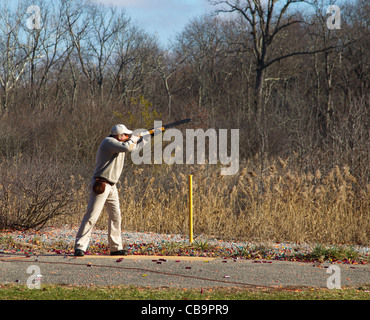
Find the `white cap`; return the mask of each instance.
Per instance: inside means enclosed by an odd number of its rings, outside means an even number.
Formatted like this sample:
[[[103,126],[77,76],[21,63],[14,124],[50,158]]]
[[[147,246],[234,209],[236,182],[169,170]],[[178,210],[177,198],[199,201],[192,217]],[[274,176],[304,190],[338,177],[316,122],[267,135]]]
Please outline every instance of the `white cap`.
[[[128,134],[132,134],[133,131],[129,130],[126,126],[122,124],[117,124],[119,125],[116,125],[112,128],[111,133],[113,135]]]

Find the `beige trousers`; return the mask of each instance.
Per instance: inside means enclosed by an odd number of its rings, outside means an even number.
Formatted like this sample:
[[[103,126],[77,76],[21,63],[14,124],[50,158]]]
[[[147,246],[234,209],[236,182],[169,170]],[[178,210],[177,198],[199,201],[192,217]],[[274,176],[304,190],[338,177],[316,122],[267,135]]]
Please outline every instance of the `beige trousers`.
[[[116,185],[110,186],[112,185],[106,184],[104,193],[98,195],[93,192],[92,187],[95,181],[93,178],[90,187],[90,197],[87,208],[87,212],[84,216],[76,237],[75,245],[75,249],[80,249],[86,252],[90,239],[92,230],[96,223],[103,209],[104,205],[106,205],[108,216],[108,241],[110,252],[118,251],[123,249],[122,245],[121,226],[121,215],[118,192]]]

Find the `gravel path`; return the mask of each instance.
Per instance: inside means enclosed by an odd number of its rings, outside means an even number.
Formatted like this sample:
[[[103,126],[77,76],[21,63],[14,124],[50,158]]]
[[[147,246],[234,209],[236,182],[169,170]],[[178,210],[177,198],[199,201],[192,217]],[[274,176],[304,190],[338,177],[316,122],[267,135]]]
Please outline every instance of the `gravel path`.
[[[294,255],[306,255],[312,252],[318,244],[300,243],[260,243],[244,242],[224,241],[209,237],[198,236],[195,240],[195,244],[204,251],[211,250],[217,250],[217,255],[222,256],[223,252],[225,256],[235,253],[247,250],[253,254],[253,251],[264,251],[264,256],[259,258],[265,258],[284,260],[288,257]],[[67,225],[63,227],[47,227],[39,232],[25,232],[17,231],[10,233],[0,233],[0,238],[5,239],[10,237],[16,243],[34,245],[53,247],[58,251],[58,246],[73,248],[76,233],[78,228]],[[122,231],[123,242],[125,243],[130,254],[134,254],[141,253],[144,246],[149,253],[167,255],[166,251],[170,243],[174,246],[189,245],[189,240],[187,236],[176,234],[162,234],[147,232],[128,232]],[[97,253],[102,252],[107,248],[107,231],[95,229],[92,233],[89,249]],[[356,251],[366,258],[370,258],[370,247],[350,246]],[[182,255],[193,256],[200,253],[189,250],[182,252]],[[259,259],[258,255],[250,257]],[[207,255],[212,255],[212,252],[207,252]]]

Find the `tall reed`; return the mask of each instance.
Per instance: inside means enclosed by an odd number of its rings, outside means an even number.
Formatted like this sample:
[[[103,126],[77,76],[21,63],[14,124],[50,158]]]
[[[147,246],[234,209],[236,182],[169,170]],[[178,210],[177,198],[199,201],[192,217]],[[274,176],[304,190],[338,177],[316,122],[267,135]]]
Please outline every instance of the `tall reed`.
[[[126,164],[121,180],[118,184],[122,213],[122,226],[124,230],[150,232],[188,234],[188,174],[193,174],[194,192],[194,236],[201,235],[212,236],[216,238],[261,241],[273,241],[306,242],[369,245],[370,225],[369,205],[370,185],[362,186],[352,174],[347,166],[341,167],[336,166],[324,174],[318,169],[314,172],[301,172],[294,159],[282,159],[278,158],[264,170],[255,162],[242,163],[238,174],[233,176],[220,176],[220,167],[207,165],[198,166],[150,165],[140,167]],[[79,225],[87,207],[89,178],[76,177],[72,176],[66,185],[73,185],[72,198],[63,210],[68,209],[69,215],[59,216],[48,223]],[[17,183],[15,176],[3,174],[0,183],[0,209],[7,212],[7,220],[13,221],[25,205],[33,200],[28,192],[10,192]],[[106,228],[108,214],[104,211],[97,224],[97,228]]]

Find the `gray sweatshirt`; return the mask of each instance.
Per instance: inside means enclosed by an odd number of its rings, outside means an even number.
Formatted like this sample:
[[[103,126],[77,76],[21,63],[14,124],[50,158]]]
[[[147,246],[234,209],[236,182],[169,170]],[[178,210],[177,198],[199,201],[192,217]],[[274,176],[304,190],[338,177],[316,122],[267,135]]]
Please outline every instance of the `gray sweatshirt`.
[[[124,142],[121,142],[114,138],[109,136],[103,140],[97,152],[96,159],[96,165],[95,170],[93,176],[95,178],[104,178],[112,183],[117,183],[119,179],[122,172],[126,152],[130,152],[136,149],[136,145],[133,141],[129,140]]]

